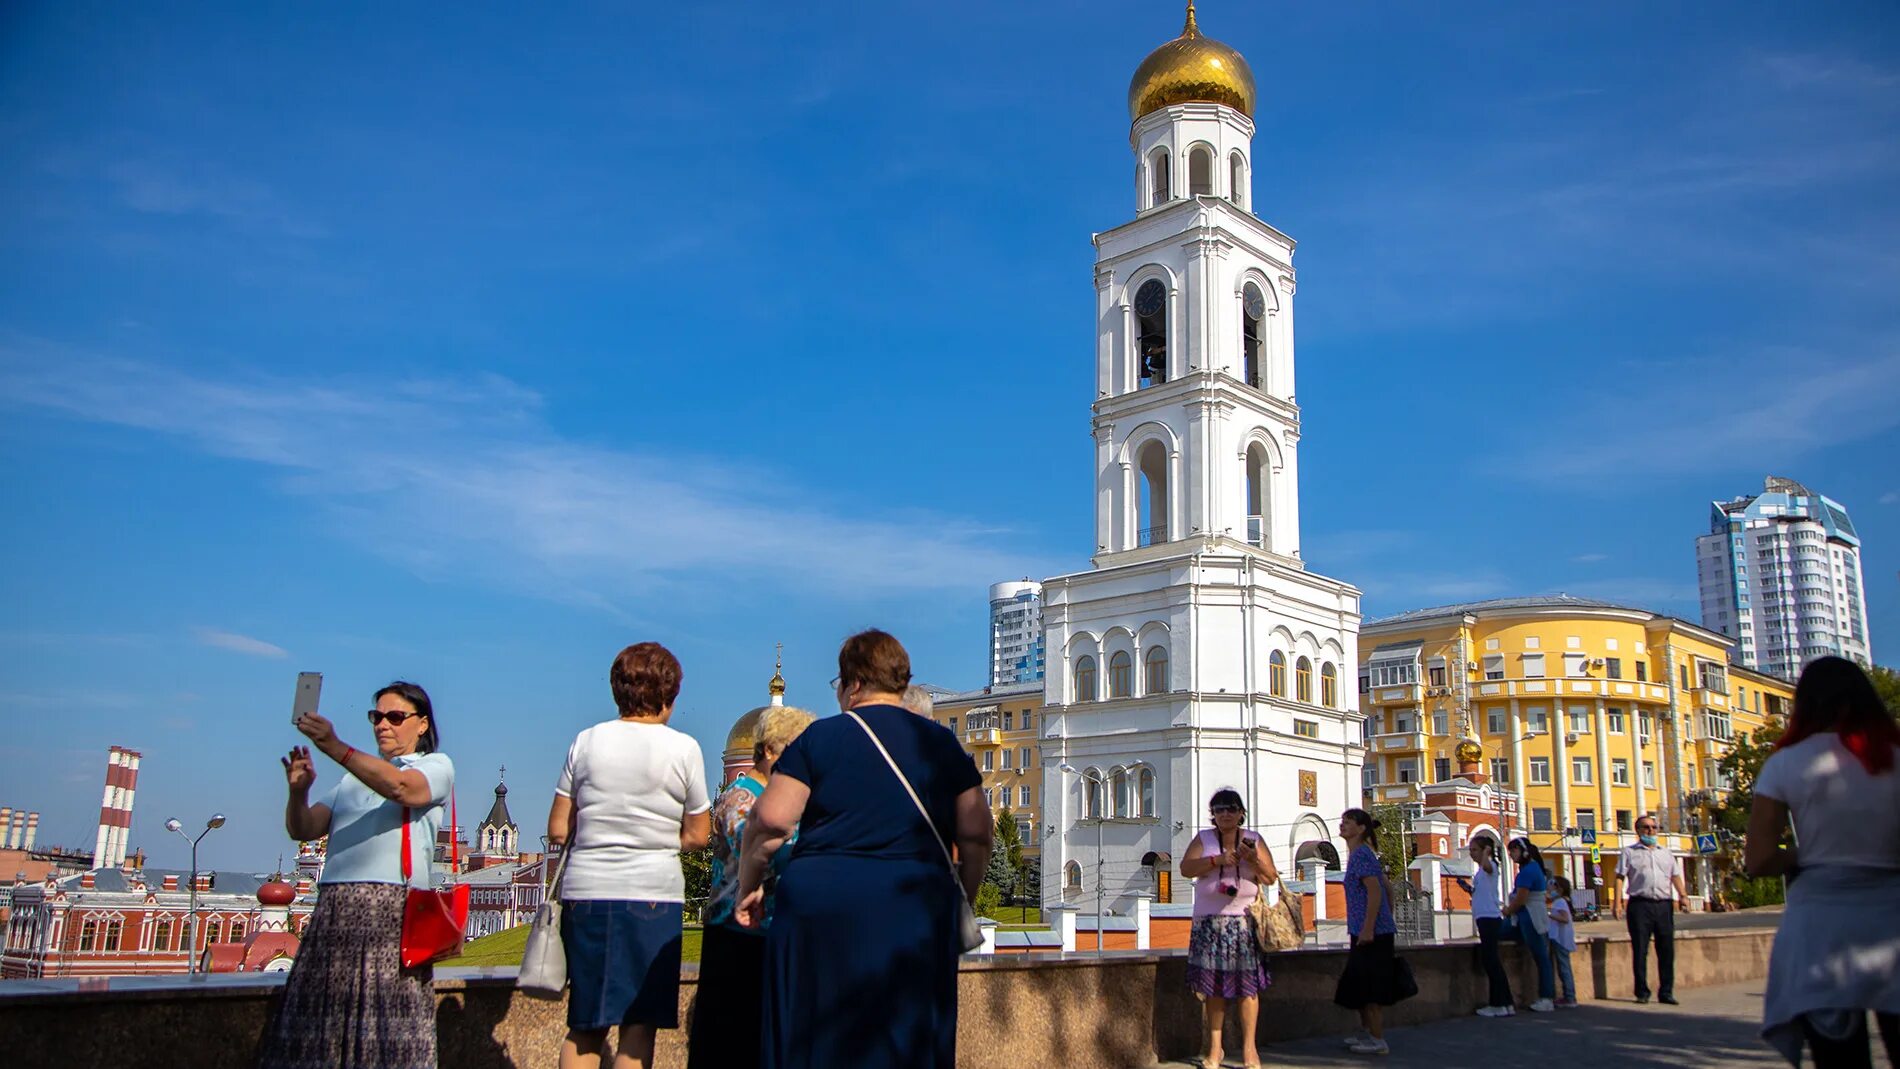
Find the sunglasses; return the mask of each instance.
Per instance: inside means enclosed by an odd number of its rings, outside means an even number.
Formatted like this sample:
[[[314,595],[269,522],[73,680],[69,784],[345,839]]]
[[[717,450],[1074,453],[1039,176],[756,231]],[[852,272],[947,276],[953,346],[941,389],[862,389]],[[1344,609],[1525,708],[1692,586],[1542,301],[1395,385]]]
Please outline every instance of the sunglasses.
[[[1223,804],[1210,806],[1210,813],[1214,815],[1232,814],[1245,812],[1243,808],[1239,806],[1230,804]]]
[[[425,714],[414,712],[369,710],[367,716],[372,727],[381,722],[385,722],[392,726],[399,726],[412,717],[425,717]]]

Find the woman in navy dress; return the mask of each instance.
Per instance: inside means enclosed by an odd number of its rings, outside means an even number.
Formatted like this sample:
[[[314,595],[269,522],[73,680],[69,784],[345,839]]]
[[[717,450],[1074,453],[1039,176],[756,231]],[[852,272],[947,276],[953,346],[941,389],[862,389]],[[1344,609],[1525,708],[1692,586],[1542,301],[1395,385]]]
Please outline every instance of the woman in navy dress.
[[[870,630],[847,640],[839,653],[838,705],[862,718],[901,769],[932,818],[929,827],[860,725],[847,715],[819,720],[785,750],[748,823],[740,880],[740,922],[752,926],[762,919],[761,881],[768,860],[796,826],[799,838],[776,887],[773,920],[767,931],[761,1065],[767,1069],[955,1069],[959,894],[974,895],[992,852],[992,821],[973,762],[949,730],[900,706],[901,695],[910,682],[909,657],[894,636]],[[956,847],[958,872],[945,864],[945,843]]]

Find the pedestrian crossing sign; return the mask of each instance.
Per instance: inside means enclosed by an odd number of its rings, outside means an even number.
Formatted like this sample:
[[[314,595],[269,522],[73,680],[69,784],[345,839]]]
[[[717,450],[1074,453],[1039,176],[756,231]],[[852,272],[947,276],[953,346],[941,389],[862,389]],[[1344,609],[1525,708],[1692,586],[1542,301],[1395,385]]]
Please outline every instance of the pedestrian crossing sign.
[[[1595,828],[1583,828],[1580,832],[1580,837],[1582,844],[1595,847],[1597,843],[1597,834]]]
[[[1701,834],[1696,837],[1696,844],[1698,852],[1705,855],[1712,855],[1718,852],[1716,836],[1712,834]]]
[[[1600,846],[1592,845],[1589,852],[1589,859],[1592,864],[1599,864],[1601,860]]]

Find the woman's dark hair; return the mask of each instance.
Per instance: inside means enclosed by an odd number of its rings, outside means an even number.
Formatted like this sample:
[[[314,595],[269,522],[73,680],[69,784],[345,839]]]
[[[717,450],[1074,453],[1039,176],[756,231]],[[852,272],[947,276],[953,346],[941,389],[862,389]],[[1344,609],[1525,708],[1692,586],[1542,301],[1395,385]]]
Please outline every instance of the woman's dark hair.
[[[1553,889],[1561,896],[1567,897],[1573,893],[1573,886],[1567,877],[1560,875],[1553,875],[1549,881]]]
[[[1525,867],[1534,864],[1542,868],[1544,864],[1540,850],[1526,837],[1519,837],[1511,840],[1508,845],[1516,847],[1520,850],[1522,857],[1519,867]]]
[[[1884,705],[1867,674],[1856,663],[1833,655],[1816,659],[1804,668],[1796,685],[1791,719],[1776,749],[1788,748],[1819,732],[1834,732],[1870,775],[1878,775],[1893,768],[1895,747],[1900,745],[1900,725]]]
[[[440,744],[436,718],[434,714],[430,697],[420,685],[405,681],[395,681],[378,690],[373,697],[373,701],[378,703],[385,695],[394,695],[409,703],[426,721],[426,728],[417,745],[418,753],[432,753],[438,750]]]
[[[644,642],[626,647],[616,657],[610,671],[610,682],[615,703],[621,716],[650,716],[660,713],[675,702],[681,687],[683,673],[677,658],[660,643]]]
[[[1232,788],[1221,788],[1214,793],[1208,803],[1210,810],[1215,806],[1224,805],[1234,805],[1244,814],[1248,810],[1239,792]]]
[[[1381,822],[1372,816],[1368,811],[1358,808],[1353,808],[1345,811],[1341,816],[1367,829],[1365,836],[1366,843],[1376,846],[1378,830],[1381,826]]]
[[[855,683],[868,691],[901,695],[911,683],[911,664],[907,651],[894,636],[881,630],[871,629],[853,635],[842,644],[838,657],[838,677],[841,688]]]
[[[1494,859],[1498,858],[1498,846],[1496,840],[1488,835],[1477,835],[1468,844],[1474,847],[1481,847],[1485,849],[1490,857]]]

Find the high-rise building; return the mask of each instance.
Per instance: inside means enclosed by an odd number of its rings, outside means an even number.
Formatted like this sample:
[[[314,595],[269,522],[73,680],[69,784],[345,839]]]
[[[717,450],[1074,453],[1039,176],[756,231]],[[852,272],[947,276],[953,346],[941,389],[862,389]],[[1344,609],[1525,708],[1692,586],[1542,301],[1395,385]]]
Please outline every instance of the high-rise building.
[[[1762,494],[1712,504],[1710,533],[1697,539],[1698,575],[1703,626],[1733,638],[1735,663],[1793,680],[1807,661],[1830,654],[1871,665],[1871,647],[1860,558],[1860,540],[1844,506],[1792,480],[1769,476]]]
[[[1235,788],[1283,871],[1310,844],[1331,842],[1338,812],[1360,800],[1360,716],[1342,683],[1358,659],[1359,591],[1308,569],[1300,554],[1298,468],[1302,413],[1294,399],[1293,240],[1255,215],[1251,185],[1257,87],[1240,53],[1201,34],[1190,5],[1183,33],[1152,51],[1135,71],[1128,94],[1137,183],[1133,218],[1094,236],[1095,382],[1092,391],[1094,550],[1091,569],[1044,580],[1043,613],[1051,661],[1039,727],[1043,820],[1059,833],[1043,840],[1044,899],[1129,908],[1137,892],[1170,893],[1161,878],[1206,824],[1208,799],[1218,788]]]
[[[1042,583],[1026,580],[998,583],[990,586],[990,680],[993,687],[1041,681],[1045,674],[1045,651],[1041,601]]]

